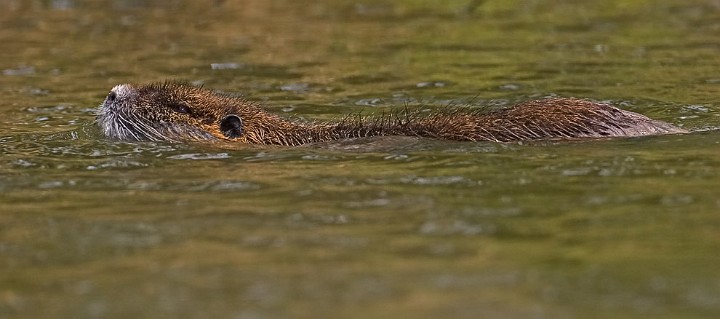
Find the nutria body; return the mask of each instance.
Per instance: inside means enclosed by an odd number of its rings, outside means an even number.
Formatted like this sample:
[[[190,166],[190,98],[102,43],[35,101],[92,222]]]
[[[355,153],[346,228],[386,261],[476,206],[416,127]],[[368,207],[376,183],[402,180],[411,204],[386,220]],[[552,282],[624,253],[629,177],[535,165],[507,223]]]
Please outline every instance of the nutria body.
[[[166,83],[141,86],[126,84],[115,86],[101,106],[96,120],[106,137],[124,140],[177,141],[222,139],[252,144],[296,145],[340,139],[374,136],[415,136],[464,141],[491,141],[502,142],[549,139],[569,139],[589,137],[610,137],[686,133],[684,129],[606,104],[571,98],[551,98],[526,102],[499,111],[482,113],[457,109],[426,114],[404,112],[396,114],[364,118],[360,117],[348,117],[336,123],[308,123],[285,119],[264,110],[258,105],[240,98],[220,95],[209,90],[176,83]]]

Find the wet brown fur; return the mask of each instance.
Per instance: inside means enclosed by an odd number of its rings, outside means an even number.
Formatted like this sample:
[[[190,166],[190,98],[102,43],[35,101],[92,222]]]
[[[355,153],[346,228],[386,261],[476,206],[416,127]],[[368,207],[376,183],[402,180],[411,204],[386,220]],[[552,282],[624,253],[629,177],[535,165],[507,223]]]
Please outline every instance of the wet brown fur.
[[[346,138],[391,135],[415,136],[464,141],[491,141],[502,142],[549,139],[568,139],[589,137],[640,136],[644,135],[686,133],[684,129],[606,104],[571,98],[551,98],[526,102],[495,112],[465,111],[461,109],[424,114],[407,111],[375,117],[349,116],[336,123],[311,123],[289,120],[263,110],[259,105],[240,98],[218,94],[209,90],[176,83],[166,83],[141,86],[122,85],[115,87],[100,109],[97,121],[106,136],[124,140],[199,140],[217,138],[252,144],[297,145]],[[237,115],[242,121],[242,135],[230,138],[220,130],[222,120],[229,115]]]

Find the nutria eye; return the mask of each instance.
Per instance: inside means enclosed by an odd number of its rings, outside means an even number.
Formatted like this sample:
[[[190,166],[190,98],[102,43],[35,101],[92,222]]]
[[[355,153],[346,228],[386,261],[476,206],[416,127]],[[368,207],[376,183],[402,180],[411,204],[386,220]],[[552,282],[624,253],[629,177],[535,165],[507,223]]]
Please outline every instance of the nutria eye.
[[[220,130],[226,138],[237,138],[242,136],[243,130],[243,124],[242,119],[238,116],[234,114],[230,114],[225,117],[221,120],[220,126]]]
[[[190,109],[186,104],[182,103],[174,103],[169,105],[170,108],[177,113],[188,114],[190,113]]]
[[[108,95],[106,99],[111,102],[114,102],[116,100],[117,96],[116,92],[112,91],[108,94]]]

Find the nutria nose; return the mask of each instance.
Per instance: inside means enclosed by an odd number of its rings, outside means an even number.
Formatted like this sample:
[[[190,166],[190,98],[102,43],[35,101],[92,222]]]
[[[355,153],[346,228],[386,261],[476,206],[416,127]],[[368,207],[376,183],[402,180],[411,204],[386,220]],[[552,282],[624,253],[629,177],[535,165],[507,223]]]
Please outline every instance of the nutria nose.
[[[131,96],[134,91],[133,87],[127,84],[120,84],[122,85],[117,85],[112,88],[104,100],[102,105],[106,107],[110,107],[117,102],[127,99]]]
[[[108,95],[107,99],[111,102],[116,100],[117,99],[121,99],[126,98],[131,95],[135,92],[135,90],[131,85],[127,84],[121,84],[113,87]]]
[[[110,102],[114,102],[117,96],[116,92],[112,91],[111,91],[106,98],[106,100]]]

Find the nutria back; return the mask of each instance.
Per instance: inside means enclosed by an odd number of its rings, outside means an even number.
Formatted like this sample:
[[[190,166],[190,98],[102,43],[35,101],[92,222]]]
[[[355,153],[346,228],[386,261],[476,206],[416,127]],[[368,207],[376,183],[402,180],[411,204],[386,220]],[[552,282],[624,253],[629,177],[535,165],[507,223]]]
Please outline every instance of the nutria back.
[[[251,144],[297,145],[338,139],[377,136],[417,136],[462,141],[489,141],[502,142],[553,139],[565,139],[634,136],[686,133],[684,129],[606,104],[571,98],[551,98],[526,102],[496,112],[479,112],[457,108],[428,114],[406,111],[371,117],[349,116],[335,123],[312,123],[289,120],[268,112],[258,105],[240,98],[218,94],[209,90],[176,83],[165,83],[140,86],[125,84],[115,86],[100,107],[96,121],[105,135],[111,138],[122,140],[177,141],[221,139]]]

